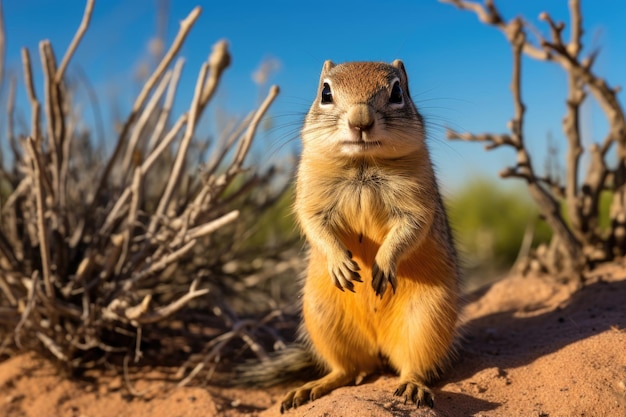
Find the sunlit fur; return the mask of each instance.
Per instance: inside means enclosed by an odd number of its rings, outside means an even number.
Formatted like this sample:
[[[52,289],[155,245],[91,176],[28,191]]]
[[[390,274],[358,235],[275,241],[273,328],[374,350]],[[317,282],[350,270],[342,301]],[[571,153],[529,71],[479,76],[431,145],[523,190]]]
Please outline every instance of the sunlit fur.
[[[412,401],[432,404],[432,395],[427,385],[449,358],[455,336],[457,313],[457,288],[459,277],[456,254],[426,144],[423,122],[410,97],[406,73],[400,60],[392,64],[374,63],[351,63],[336,65],[327,60],[321,74],[318,94],[306,117],[302,133],[303,149],[297,178],[296,215],[310,246],[310,256],[303,293],[303,318],[302,335],[328,374],[289,393],[281,404],[283,410],[317,398],[343,385],[355,383],[388,363],[400,374],[400,387],[408,384],[404,393]],[[405,105],[389,104],[393,79],[400,79]],[[324,81],[332,88],[332,104],[322,104],[320,95]],[[350,127],[351,117],[373,124],[362,131]],[[372,273],[383,277],[378,295],[372,283]],[[354,107],[363,105],[358,116],[349,116]]]

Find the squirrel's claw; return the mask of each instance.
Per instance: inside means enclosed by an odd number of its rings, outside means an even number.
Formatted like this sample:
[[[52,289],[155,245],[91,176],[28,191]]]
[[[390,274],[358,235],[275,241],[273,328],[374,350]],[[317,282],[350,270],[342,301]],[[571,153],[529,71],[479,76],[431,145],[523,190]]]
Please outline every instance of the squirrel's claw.
[[[382,298],[387,288],[387,285],[390,284],[392,288],[394,295],[396,290],[397,282],[396,274],[393,272],[386,272],[379,266],[377,262],[374,262],[372,269],[372,286],[378,296]]]
[[[346,289],[354,293],[354,285],[352,281],[362,282],[361,276],[357,271],[361,270],[356,262],[352,259],[352,255],[350,251],[346,251],[348,256],[337,264],[333,265],[329,265],[329,271],[332,279],[335,286],[342,291]]]
[[[430,389],[412,382],[408,382],[402,384],[398,387],[394,393],[395,396],[404,396],[405,403],[410,402],[416,404],[418,408],[423,405],[433,408],[434,406],[434,395]]]

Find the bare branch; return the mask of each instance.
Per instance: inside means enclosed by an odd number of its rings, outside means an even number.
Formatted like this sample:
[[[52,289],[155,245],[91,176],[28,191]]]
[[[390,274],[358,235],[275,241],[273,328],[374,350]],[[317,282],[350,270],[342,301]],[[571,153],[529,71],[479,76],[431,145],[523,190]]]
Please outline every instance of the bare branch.
[[[170,115],[174,98],[184,63],[184,59],[179,58],[174,67],[166,95],[163,104],[160,115],[147,146],[147,152],[151,152],[159,142],[166,125],[166,123]]]
[[[116,271],[117,275],[121,272],[125,262],[126,262],[130,248],[132,238],[142,197],[142,175],[140,169],[136,169],[133,178],[131,186],[132,197],[129,210],[126,228],[124,232],[124,241],[121,254],[117,262]]]
[[[546,12],[539,17],[549,24],[552,35],[552,42],[548,42],[539,35],[540,49],[527,42],[523,21],[517,17],[507,23],[501,18],[492,1],[487,1],[486,6],[462,0],[441,0],[447,3],[451,3],[462,9],[470,10],[476,14],[482,22],[499,28],[506,36],[513,49],[513,74],[511,84],[511,89],[514,105],[514,116],[510,123],[511,136],[503,135],[482,135],[460,134],[452,131],[448,131],[448,137],[462,140],[487,142],[487,149],[492,149],[502,145],[508,145],[516,149],[517,161],[515,167],[504,170],[500,175],[504,177],[515,177],[525,179],[531,195],[537,203],[541,212],[557,237],[560,247],[559,251],[564,253],[564,270],[568,272],[580,270],[581,260],[581,246],[561,214],[559,203],[553,194],[541,185],[542,180],[535,173],[531,162],[531,158],[525,146],[523,129],[525,109],[521,94],[521,81],[522,53],[541,60],[559,59],[567,50],[562,41],[561,36],[564,25],[553,22]],[[570,145],[568,179],[576,175],[579,157],[581,152],[578,125],[578,108],[584,97],[578,76],[574,76],[570,81],[569,111],[566,120]],[[577,187],[575,182],[567,187],[566,194],[573,202],[573,213],[577,213],[576,208]],[[579,49],[579,41],[573,41],[571,49]],[[544,183],[552,188],[549,181],[543,180]],[[559,194],[558,188],[554,194]]]
[[[581,215],[581,206],[578,197],[579,188],[578,183],[579,161],[583,151],[581,144],[579,117],[579,109],[585,97],[582,83],[578,77],[571,73],[568,73],[568,86],[567,113],[563,120],[563,129],[567,137],[568,143],[568,149],[566,159],[567,163],[566,166],[565,197],[569,218],[573,225],[572,230],[579,240],[585,241],[585,234],[579,232],[586,228],[582,223],[584,220]]]
[[[157,67],[144,85],[133,105],[131,112],[123,126],[114,150],[106,165],[94,195],[94,203],[99,197],[105,182],[109,179],[110,173],[124,145],[126,136],[137,116],[139,111],[143,106],[148,95],[180,49],[190,30],[200,14],[202,8],[196,7],[180,24],[180,29],[170,48],[165,55]]]
[[[191,285],[187,294],[186,294],[175,301],[150,313],[147,313],[133,319],[134,322],[141,324],[146,324],[158,322],[174,314],[186,305],[190,301],[195,298],[199,297],[208,293],[210,289],[196,289],[199,280],[194,280]]]
[[[228,43],[223,40],[216,43],[213,47],[212,52],[208,59],[208,63],[210,70],[208,77],[204,86],[200,100],[201,105],[204,106],[209,102],[213,95],[223,72],[230,64],[231,59],[228,50]]]
[[[210,234],[229,223],[237,219],[239,215],[239,210],[234,210],[214,220],[188,230],[187,227],[187,223],[181,226],[181,218],[175,219],[179,221],[174,221],[174,227],[179,227],[180,231],[176,237],[169,246],[174,248],[189,240],[199,239]],[[189,217],[183,214],[183,219],[189,221]]]
[[[482,23],[493,25],[504,25],[505,23],[498,12],[493,6],[493,1],[486,1],[486,7],[478,3],[474,2],[459,0],[440,0],[440,2],[454,5],[460,9],[467,10],[474,12]]]
[[[507,23],[505,22],[497,10],[492,0],[486,0],[486,7],[474,2],[462,0],[440,0],[440,2],[454,5],[459,9],[471,11],[476,14],[480,21],[486,24],[494,26],[500,29],[507,37],[510,42],[512,41],[512,33],[515,29],[511,26],[511,22]],[[523,46],[524,53],[536,59],[543,60],[550,59],[550,54],[542,49],[532,45],[526,42]]]
[[[48,129],[48,143],[50,146],[50,151],[52,166],[50,172],[51,178],[51,183],[54,191],[51,195],[56,199],[60,197],[59,189],[60,185],[59,170],[62,158],[62,143],[64,131],[64,118],[62,112],[62,106],[60,97],[58,97],[59,91],[53,81],[53,78],[56,71],[56,65],[54,56],[50,42],[45,40],[39,44],[40,53],[40,57],[44,74],[44,88],[45,94],[44,107],[46,115]]]
[[[239,217],[239,211],[235,210],[215,220],[197,227],[193,228],[189,230],[185,237],[188,239],[197,239],[204,236],[208,235],[212,233],[216,230],[233,221]]]
[[[38,285],[39,275],[39,271],[34,271],[29,282],[28,288],[27,303],[22,314],[18,323],[15,328],[13,333],[16,344],[21,349],[20,335],[22,327],[24,326],[35,304],[36,285]]]
[[[504,134],[482,134],[460,133],[448,128],[446,133],[448,139],[453,140],[455,139],[470,142],[486,142],[485,150],[491,150],[501,146],[506,145],[516,148],[517,144],[512,139],[510,135]]]
[[[239,174],[244,160],[250,148],[252,138],[253,138],[259,123],[262,119],[270,105],[279,93],[279,88],[275,85],[270,88],[268,95],[254,114],[243,137],[240,141],[232,162],[226,172],[219,176],[215,181],[215,186],[222,189],[228,184],[229,184],[233,176]]]
[[[12,150],[14,160],[16,161],[20,160],[20,154],[17,146],[15,133],[14,128],[15,99],[17,79],[14,77],[12,77],[9,87],[9,91],[7,101],[7,135],[9,142],[10,146]]]
[[[569,0],[570,14],[570,23],[571,27],[570,32],[570,40],[567,46],[567,51],[571,57],[577,58],[582,48],[582,44],[581,42],[584,31],[582,27],[582,16],[580,8],[580,0]]]
[[[186,122],[188,117],[187,113],[183,113],[179,118],[163,140],[156,147],[151,154],[147,157],[139,168],[144,177],[162,153],[174,140]],[[127,203],[128,199],[131,195],[131,185],[129,185],[117,200],[107,217],[101,229],[102,233],[105,234],[109,233],[114,223],[119,217]]]
[[[133,274],[132,279],[125,284],[125,290],[127,290],[131,287],[132,283],[139,281],[144,278],[160,271],[164,269],[171,264],[179,260],[183,257],[188,254],[191,249],[195,246],[197,240],[191,240],[180,248],[165,256],[155,262],[145,269],[139,272]]]
[[[68,357],[63,353],[63,349],[52,339],[43,333],[41,332],[36,332],[36,336],[49,351],[59,360],[63,362],[68,362]]]
[[[33,138],[28,137],[26,142],[31,155],[32,165],[32,175],[36,201],[37,213],[37,226],[40,249],[42,269],[43,279],[47,297],[54,301],[55,295],[52,281],[50,263],[50,254],[48,240],[46,232],[44,198],[44,192],[41,182],[42,173]]]
[[[157,225],[156,221],[165,214],[165,210],[173,194],[174,189],[178,184],[184,165],[187,155],[187,151],[195,130],[202,94],[204,82],[209,65],[205,63],[202,67],[198,77],[193,99],[189,111],[189,119],[187,123],[187,127],[178,150],[175,162],[165,190],[159,202],[159,204],[148,229],[150,234],[154,233]]]
[[[28,49],[22,47],[22,58],[24,74],[24,79],[31,106],[31,136],[37,142],[41,140],[41,134],[39,129],[40,117],[40,104],[36,96],[32,74],[32,70],[30,56]]]
[[[234,159],[231,168],[239,171],[248,152],[259,123],[269,108],[271,104],[277,96],[279,92],[279,87],[275,85],[271,87],[267,96],[255,113],[245,134],[236,151]]]
[[[120,172],[122,173],[122,178],[126,178],[130,170],[132,161],[141,135],[151,116],[155,110],[163,95],[166,87],[169,83],[172,75],[172,71],[167,71],[161,80],[157,88],[139,117],[130,137],[130,139],[125,153]]]
[[[94,5],[94,0],[87,0],[87,2],[83,17],[79,27],[67,51],[54,77],[54,84],[60,84],[70,60],[89,25]]]

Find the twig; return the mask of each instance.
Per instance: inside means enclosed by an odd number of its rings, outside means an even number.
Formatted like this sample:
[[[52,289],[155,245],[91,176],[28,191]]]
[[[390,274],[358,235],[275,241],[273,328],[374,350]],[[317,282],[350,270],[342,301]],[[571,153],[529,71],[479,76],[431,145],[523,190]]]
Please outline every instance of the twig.
[[[27,303],[22,314],[18,323],[13,331],[15,343],[16,343],[17,347],[21,349],[20,333],[22,328],[25,324],[35,304],[36,294],[36,286],[38,285],[39,277],[39,271],[34,271],[31,277],[29,284],[27,287],[28,292],[27,297]]]
[[[130,380],[128,365],[130,358],[130,354],[124,355],[123,366],[123,370],[124,380],[126,387],[131,395],[135,397],[142,397],[150,390],[146,389],[142,391],[137,391]]]
[[[233,145],[241,136],[248,125],[249,125],[254,113],[252,112],[247,115],[235,128],[232,132],[221,141],[222,146],[218,146],[218,150],[214,151],[211,160],[206,165],[206,167],[203,173],[205,177],[212,177],[218,169],[225,156],[231,149]]]
[[[219,193],[223,191],[230,182],[234,176],[240,173],[243,162],[250,148],[251,142],[256,132],[258,125],[271,104],[278,94],[280,89],[275,85],[270,88],[268,95],[256,111],[253,116],[244,135],[240,141],[235,153],[235,155],[227,170],[214,181],[214,185]]]
[[[17,200],[18,200],[31,191],[32,183],[32,178],[26,175],[15,188],[11,195],[7,199],[2,208],[2,215],[9,216],[9,211],[13,209],[16,204]]]
[[[210,101],[215,91],[223,72],[230,64],[231,60],[228,48],[228,43],[224,40],[223,40],[216,43],[213,47],[211,54],[208,59],[208,63],[210,70],[208,77],[204,85],[204,88],[201,95],[200,102],[203,107]]]
[[[131,112],[122,128],[117,142],[113,152],[106,165],[99,182],[94,195],[94,204],[99,197],[105,184],[108,179],[113,166],[121,151],[125,142],[125,138],[131,126],[135,120],[149,93],[153,88],[155,84],[165,71],[174,57],[179,51],[191,28],[197,19],[201,11],[201,7],[196,7],[180,24],[180,29],[170,48],[152,74],[144,85],[133,105]]]
[[[126,241],[126,235],[122,234],[114,234],[110,236],[110,241],[112,246],[109,246],[107,255],[100,274],[100,279],[103,281],[107,280],[111,274],[115,271]]]
[[[582,16],[580,8],[580,0],[570,0],[570,17],[571,15],[570,24],[571,28],[570,33],[570,40],[567,46],[567,51],[572,57],[577,58],[579,54],[582,47],[581,39],[584,33],[582,25]]]
[[[173,252],[163,257],[149,266],[149,267],[139,272],[133,273],[131,281],[127,281],[124,285],[124,290],[127,291],[132,287],[132,283],[139,281],[144,278],[164,269],[171,264],[177,261],[188,253],[195,245],[197,241],[195,240],[191,240],[185,244],[185,245]]]
[[[186,61],[182,58],[179,58],[174,67],[167,91],[159,117],[152,134],[148,143],[147,150],[148,153],[152,151],[159,142],[160,140],[171,112],[173,102],[184,63]]]
[[[49,337],[43,333],[38,331],[36,334],[37,337],[50,352],[59,360],[63,362],[68,362],[68,357],[63,353],[63,349],[53,340]]]
[[[172,71],[167,71],[161,80],[154,93],[141,113],[134,127],[126,149],[120,172],[122,178],[126,178],[131,168],[131,164],[140,138],[146,125],[156,108],[162,97],[166,87],[169,83],[172,76]]]
[[[187,120],[187,113],[183,113],[166,136],[148,156],[143,162],[139,168],[143,176],[145,176],[157,159],[175,139],[178,133]],[[129,185],[122,193],[108,215],[101,229],[101,234],[108,234],[114,223],[118,218],[124,207],[126,206],[128,199],[131,195],[131,185]]]
[[[205,63],[202,67],[199,74],[189,112],[189,116],[185,132],[178,149],[175,161],[170,174],[168,182],[159,202],[159,203],[148,229],[148,234],[154,234],[157,226],[157,220],[165,214],[166,208],[169,204],[175,188],[179,182],[187,155],[187,151],[192,140],[200,110],[199,105],[202,94],[204,82],[209,65]]]
[[[275,85],[270,88],[269,93],[255,113],[245,134],[237,149],[233,162],[231,165],[231,169],[238,170],[240,169],[247,154],[257,129],[258,125],[272,103],[279,93],[279,87]]]
[[[195,298],[199,297],[208,293],[210,289],[196,289],[198,283],[197,279],[192,282],[188,292],[177,300],[150,313],[144,314],[132,320],[139,324],[148,324],[160,321],[174,314],[186,305],[190,301]]]
[[[68,48],[54,77],[54,84],[60,84],[70,60],[89,25],[94,5],[94,0],[87,0],[85,9],[81,23]]]
[[[140,169],[136,169],[131,186],[132,193],[132,197],[128,215],[126,229],[124,233],[124,241],[122,251],[117,263],[116,272],[118,275],[121,271],[127,259],[133,233],[142,197],[142,175]]]
[[[579,118],[579,110],[585,96],[580,78],[570,72],[568,75],[568,87],[567,112],[563,120],[563,129],[567,137],[568,143],[568,149],[566,157],[566,167],[565,198],[569,219],[572,223],[572,229],[576,236],[581,241],[585,241],[586,237],[582,230],[587,229],[587,222],[581,211],[582,207],[578,198],[579,187],[578,184],[579,162],[583,152],[581,144]]]
[[[0,275],[0,289],[5,296],[12,309],[18,306],[18,301],[16,297],[13,293],[11,286],[8,281],[6,275]]]
[[[32,174],[35,196],[37,212],[37,226],[40,249],[42,268],[42,273],[47,297],[53,301],[55,297],[52,281],[49,254],[49,247],[47,237],[44,210],[45,211],[43,190],[41,182],[41,168],[33,139],[29,136],[26,140],[31,155],[32,163]]]
[[[219,359],[219,355],[223,348],[234,339],[238,337],[246,342],[251,341],[249,346],[253,346],[258,350],[254,351],[259,353],[260,357],[267,356],[263,349],[250,338],[248,332],[244,331],[246,327],[250,327],[256,329],[276,316],[281,311],[272,311],[260,321],[248,320],[237,320],[232,326],[232,330],[226,332],[216,337],[207,344],[204,350],[208,352],[204,357],[202,361],[196,365],[188,375],[177,384],[177,387],[184,387],[203,369],[209,361],[214,361]],[[182,368],[178,372],[179,374],[182,370]]]
[[[20,160],[20,154],[17,146],[14,128],[15,104],[15,97],[17,80],[16,77],[12,77],[9,86],[9,91],[7,101],[7,135],[12,152],[14,161]]]
[[[483,142],[487,143],[485,146],[485,150],[491,150],[504,145],[511,146],[515,148],[518,146],[512,139],[510,135],[504,134],[480,134],[460,133],[448,128],[446,133],[448,139],[453,140],[453,139],[471,142]]]
[[[5,235],[1,230],[0,233],[0,253],[8,263],[10,267],[15,270],[19,267],[19,262],[14,252],[11,244]],[[0,283],[4,278],[5,277],[0,277]]]
[[[461,0],[440,0],[440,2],[455,5],[458,9],[467,10],[474,12],[482,23],[488,24],[498,27],[507,37],[511,42],[512,38],[511,27],[505,22],[495,7],[493,0],[485,0],[485,6],[483,6],[478,3]],[[526,42],[523,46],[524,53],[538,60],[545,60],[550,59],[550,54],[543,50]]]
[[[233,221],[238,218],[239,214],[239,210],[233,210],[233,211],[215,220],[196,227],[189,230],[185,237],[185,238],[190,239],[197,239],[204,236],[208,235],[212,233],[216,230]]]
[[[41,134],[39,129],[40,117],[40,104],[36,95],[34,86],[30,56],[28,49],[22,47],[22,58],[24,75],[24,79],[31,106],[31,137],[35,139],[38,143],[41,139]]]
[[[64,136],[64,121],[62,105],[62,101],[59,96],[60,90],[58,85],[54,84],[53,79],[56,69],[56,65],[54,56],[50,42],[45,40],[40,42],[39,48],[44,76],[44,90],[45,92],[44,107],[46,115],[48,131],[48,143],[50,147],[50,154],[52,167],[49,171],[51,178],[52,191],[51,196],[55,202],[55,207],[62,199],[60,173],[60,167],[63,159],[62,150],[62,143]]]

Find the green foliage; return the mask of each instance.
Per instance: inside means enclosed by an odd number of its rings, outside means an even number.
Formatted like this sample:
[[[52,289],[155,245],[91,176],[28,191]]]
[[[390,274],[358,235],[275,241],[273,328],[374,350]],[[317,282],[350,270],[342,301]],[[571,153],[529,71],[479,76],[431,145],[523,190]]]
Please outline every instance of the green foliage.
[[[534,244],[548,241],[551,235],[548,226],[538,218],[538,212],[523,186],[505,188],[494,181],[481,178],[476,178],[469,181],[447,200],[447,206],[451,224],[455,231],[459,248],[466,261],[468,268],[475,269],[503,270],[509,268],[515,260],[519,252],[525,232],[528,227],[534,227]]]
[[[603,191],[600,196],[599,203],[598,212],[598,225],[601,231],[606,232],[610,231],[610,222],[611,224],[610,215],[610,206],[612,202],[614,194],[612,191]]]
[[[247,243],[253,246],[278,246],[287,242],[291,243],[299,239],[299,233],[293,213],[292,207],[294,199],[294,187],[290,186],[280,195],[279,199],[259,215],[252,231],[253,233]]]

